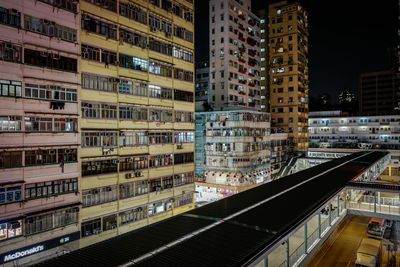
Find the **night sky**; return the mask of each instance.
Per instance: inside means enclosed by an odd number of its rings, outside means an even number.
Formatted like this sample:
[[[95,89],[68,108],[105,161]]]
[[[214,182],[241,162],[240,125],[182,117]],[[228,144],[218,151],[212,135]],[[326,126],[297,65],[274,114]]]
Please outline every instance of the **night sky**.
[[[309,29],[310,33],[309,46],[310,91],[313,96],[317,96],[323,93],[330,93],[335,100],[339,91],[346,89],[357,92],[359,73],[387,69],[389,68],[389,56],[388,49],[396,46],[397,30],[397,0],[366,1],[356,0],[336,0],[332,1],[312,0],[301,1],[309,13]],[[206,0],[196,0],[196,60],[206,59],[208,54],[208,7]],[[253,0],[253,9],[259,8],[272,1]]]

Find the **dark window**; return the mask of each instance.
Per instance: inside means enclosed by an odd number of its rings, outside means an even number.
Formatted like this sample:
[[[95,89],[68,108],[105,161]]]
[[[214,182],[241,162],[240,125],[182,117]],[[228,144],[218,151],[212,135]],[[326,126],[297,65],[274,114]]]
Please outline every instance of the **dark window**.
[[[119,12],[120,10],[120,15],[136,21],[141,23],[147,25],[147,12],[143,9],[140,7],[136,5],[131,2],[129,4],[120,2],[119,6],[120,6]]]
[[[25,64],[57,70],[69,72],[77,72],[77,59],[61,56],[58,54],[42,51],[33,50],[29,49],[24,49],[24,56]]]
[[[58,8],[62,9],[75,13],[77,12],[77,5],[78,1],[74,0],[56,0],[58,1],[52,0],[38,0],[42,2]],[[95,1],[98,2],[100,1]]]
[[[22,47],[18,45],[13,44],[8,42],[2,41],[0,41],[0,60],[17,63],[22,63]]]
[[[189,102],[193,102],[194,101],[193,96],[193,92],[189,92],[175,89],[174,92],[174,100]]]
[[[105,38],[110,38],[116,40],[117,38],[117,26],[113,24],[107,23],[86,14],[82,14],[82,29],[87,31],[90,32],[98,34],[107,37]]]
[[[174,163],[175,165],[180,164],[190,163],[194,162],[194,154],[192,153],[184,153],[182,154],[174,154]]]
[[[20,28],[21,26],[21,14],[18,10],[14,9],[8,9],[1,7],[0,8],[0,23],[10,26]]]
[[[174,78],[180,80],[189,82],[193,82],[193,72],[175,68],[174,71]]]
[[[62,194],[73,193],[78,193],[78,181],[77,177],[72,179],[68,179],[52,181],[29,184],[25,184],[25,199],[30,199],[46,197],[50,196],[54,196]]]
[[[144,35],[128,30],[126,30],[121,28],[120,27],[119,32],[120,43],[123,42],[140,47],[144,49],[145,48],[147,48],[147,37]]]
[[[100,0],[102,1],[96,0],[84,0],[87,2],[91,3],[95,5],[103,8],[113,12],[117,12],[117,1],[115,0]],[[73,0],[69,0],[71,1]]]
[[[82,162],[82,176],[97,175],[117,172],[117,168],[118,160],[114,159],[114,160],[110,159],[108,160],[90,161],[86,162]]]
[[[1,152],[0,153],[0,169],[9,168],[21,167],[22,165],[22,151],[3,151]]]
[[[15,202],[23,200],[22,199],[21,190],[21,186],[10,186],[8,187],[0,187],[0,205],[3,204]]]

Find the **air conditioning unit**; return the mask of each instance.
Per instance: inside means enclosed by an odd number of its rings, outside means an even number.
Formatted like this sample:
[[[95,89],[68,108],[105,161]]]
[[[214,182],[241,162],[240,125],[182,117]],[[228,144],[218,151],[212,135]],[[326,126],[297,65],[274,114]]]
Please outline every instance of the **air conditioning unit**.
[[[165,36],[167,37],[171,37],[172,35],[172,33],[170,32],[165,32]]]
[[[126,179],[130,179],[135,177],[133,173],[128,173],[125,175]]]
[[[139,177],[143,176],[143,173],[141,171],[137,171],[136,173],[135,171],[135,177]]]
[[[152,26],[150,27],[150,31],[155,32],[158,30],[156,27]]]
[[[177,144],[177,149],[183,149],[183,144],[181,143],[182,144]]]

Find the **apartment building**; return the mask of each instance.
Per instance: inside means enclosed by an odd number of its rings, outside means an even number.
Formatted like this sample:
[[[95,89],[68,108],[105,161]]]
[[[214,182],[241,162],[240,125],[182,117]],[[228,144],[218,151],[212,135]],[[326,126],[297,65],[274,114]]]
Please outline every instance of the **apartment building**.
[[[110,0],[97,1],[93,0],[80,1],[81,19],[81,105],[81,181],[82,209],[80,215],[81,231],[80,248],[139,228],[193,208],[194,174],[194,51],[194,9],[192,0],[140,0],[134,1],[122,0],[118,1]]]
[[[42,0],[34,1],[12,0],[2,0],[0,4],[0,172],[0,266],[14,266],[33,262],[37,259],[78,248],[77,243],[72,241],[79,239],[79,214],[80,210],[78,148],[80,137],[78,130],[78,118],[79,84],[80,80],[78,60],[80,55],[79,36],[80,18],[76,1],[54,1]]]
[[[196,166],[196,173],[198,177],[203,177],[202,182],[197,184],[197,188],[202,187],[212,187],[219,192],[221,189],[231,191],[232,194],[245,190],[270,180],[272,171],[270,161],[271,154],[270,147],[270,114],[262,112],[241,110],[242,111],[236,111],[196,112],[196,124],[201,123],[203,127],[196,127],[196,136],[198,132],[206,137],[195,141],[205,140],[201,145],[203,154],[196,158],[196,162],[201,161]],[[196,155],[201,151],[196,151]],[[198,199],[202,199],[201,195]]]
[[[359,89],[358,93],[359,97],[359,110],[361,115],[382,115],[399,114],[399,106],[400,92],[399,94],[400,80],[398,73],[394,70],[387,70],[385,71],[374,72],[361,74],[359,84]]]
[[[233,0],[211,0],[209,5],[210,23],[210,84],[208,92],[209,103],[214,110],[239,109],[259,110],[260,106],[260,100],[261,96],[260,87],[260,22],[258,17],[251,12],[251,0],[245,0],[239,1]]]
[[[269,43],[268,57],[262,57],[261,62],[269,60],[269,96],[264,96],[269,98],[270,110],[272,117],[271,123],[274,131],[288,133],[290,143],[293,148],[298,151],[306,151],[308,146],[307,126],[308,112],[308,95],[309,91],[308,62],[308,22],[306,10],[298,3],[291,3],[283,1],[269,5],[269,24],[264,24],[268,31]]]
[[[372,116],[357,116],[351,117],[345,116],[339,111],[327,111],[325,112],[310,112],[309,126],[310,144],[308,152],[309,156],[322,158],[335,157],[340,154],[354,153],[355,151],[368,150],[388,150],[391,154],[391,162],[388,169],[389,175],[395,175],[400,176],[400,115]]]

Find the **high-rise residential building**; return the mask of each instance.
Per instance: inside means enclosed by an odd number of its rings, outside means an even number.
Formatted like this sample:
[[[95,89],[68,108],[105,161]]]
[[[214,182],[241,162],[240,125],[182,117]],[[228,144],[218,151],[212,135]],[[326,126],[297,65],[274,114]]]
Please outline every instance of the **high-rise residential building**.
[[[400,98],[399,86],[400,88],[400,77],[398,77],[397,72],[393,69],[388,70],[361,74],[359,84],[359,90],[358,94],[359,98],[359,110],[361,115],[369,115],[398,114],[399,112],[398,101]]]
[[[270,109],[272,118],[271,123],[274,130],[278,132],[284,132],[288,133],[290,143],[293,148],[298,151],[303,151],[307,150],[308,144],[307,124],[308,114],[308,99],[309,89],[308,66],[308,20],[306,11],[300,4],[283,1],[269,5],[269,22],[266,26],[269,33],[269,93]],[[261,58],[264,62],[267,58]]]
[[[78,116],[79,84],[80,80],[78,62],[80,52],[79,39],[80,17],[78,13],[77,1],[44,1],[2,0],[0,4],[0,166],[0,266],[13,266],[31,263],[40,258],[77,248],[77,242],[71,242],[79,239],[79,213],[80,209],[78,147],[80,140],[78,125]]]
[[[238,109],[246,109],[259,110],[261,97],[260,86],[260,22],[258,17],[251,12],[251,0],[236,1],[232,0],[211,0],[209,5],[210,27],[210,53],[209,57],[210,65],[210,81],[208,97],[210,106],[215,110]]]
[[[108,0],[98,1],[86,0],[80,1],[81,15],[81,53],[82,57],[80,68],[82,74],[81,105],[82,111],[81,128],[82,136],[80,153],[82,177],[81,181],[82,207],[80,216],[81,228],[80,248],[127,232],[164,219],[193,208],[194,172],[194,18],[193,0],[133,1],[122,0],[118,1]]]

